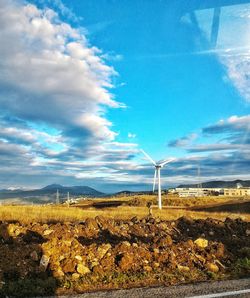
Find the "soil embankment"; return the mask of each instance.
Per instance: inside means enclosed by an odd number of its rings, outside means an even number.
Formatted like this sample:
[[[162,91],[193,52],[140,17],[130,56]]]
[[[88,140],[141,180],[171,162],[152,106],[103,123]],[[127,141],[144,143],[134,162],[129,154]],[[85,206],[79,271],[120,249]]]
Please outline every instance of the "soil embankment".
[[[181,218],[176,221],[164,221],[158,218],[147,217],[142,219],[118,220],[108,219],[100,216],[93,219],[88,219],[84,222],[72,223],[50,223],[46,224],[32,223],[25,225],[18,223],[0,223],[0,296],[22,297],[72,293],[79,293],[85,291],[155,285],[170,285],[200,281],[237,277],[250,276],[250,224],[239,219],[235,220],[229,219],[222,221],[210,219],[204,220],[194,220],[187,218]]]
[[[218,204],[211,206],[205,206],[191,207],[190,210],[195,211],[215,212],[222,212],[241,213],[250,213],[250,201],[246,201],[248,202],[230,202],[228,203]]]

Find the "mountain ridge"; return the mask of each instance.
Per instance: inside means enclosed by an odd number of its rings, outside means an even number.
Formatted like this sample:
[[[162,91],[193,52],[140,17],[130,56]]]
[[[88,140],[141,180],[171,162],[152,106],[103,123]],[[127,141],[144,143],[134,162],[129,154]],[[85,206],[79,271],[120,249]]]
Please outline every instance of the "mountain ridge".
[[[92,197],[99,197],[105,195],[105,193],[96,190],[96,189],[86,186],[63,186],[59,184],[51,184],[39,189],[27,190],[9,190],[3,189],[5,190],[0,190],[0,199],[13,198],[19,197],[20,198],[35,197],[52,196],[54,197],[58,189],[58,191],[60,195],[60,197],[66,197],[68,192],[69,192],[71,197],[74,196],[80,196],[80,195]]]
[[[198,188],[200,184],[202,184],[202,188],[236,188],[238,183],[239,184],[243,186],[241,187],[250,187],[250,180],[242,180],[239,179],[231,181],[217,180],[211,181],[199,183],[191,184],[181,184],[176,188]]]

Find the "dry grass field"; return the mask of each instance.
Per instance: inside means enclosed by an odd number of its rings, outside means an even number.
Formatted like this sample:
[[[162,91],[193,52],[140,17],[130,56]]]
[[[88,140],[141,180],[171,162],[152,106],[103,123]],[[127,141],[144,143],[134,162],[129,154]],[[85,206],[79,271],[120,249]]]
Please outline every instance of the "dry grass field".
[[[148,215],[148,209],[146,206],[149,201],[154,203],[154,207],[152,209],[154,216],[159,217],[164,220],[175,220],[183,216],[187,216],[194,219],[205,219],[209,217],[212,218],[223,220],[228,217],[233,219],[240,218],[246,221],[250,221],[250,213],[244,213],[216,212],[191,211],[184,208],[195,206],[206,206],[230,202],[233,198],[219,197],[187,198],[169,197],[163,197],[163,208],[160,212],[156,206],[157,200],[156,196],[143,195],[141,196],[135,196],[119,197],[104,199],[95,199],[94,203],[104,202],[121,201],[121,205],[117,207],[95,208],[92,206],[93,200],[84,201],[75,206],[68,207],[64,205],[52,205],[12,206],[7,206],[9,205],[0,206],[0,219],[3,221],[19,221],[23,223],[38,222],[54,222],[52,221],[69,222],[82,221],[88,218],[93,218],[99,215],[109,218],[122,219],[128,219],[137,216],[138,218],[142,218]],[[236,202],[241,202],[247,199],[243,198],[239,198]]]
[[[250,277],[250,200],[233,200],[237,213],[229,212],[210,212],[203,206],[214,206],[220,203],[228,208],[231,198],[216,198],[182,199],[174,197],[163,197],[164,208],[160,211],[155,204],[152,209],[153,217],[147,216],[149,213],[148,202],[156,203],[156,196],[130,196],[89,200],[84,200],[76,205],[58,205],[0,206],[0,297],[23,297],[67,295],[98,290],[148,286],[176,285],[184,283],[246,277]],[[207,212],[190,210],[197,207]],[[247,207],[237,209],[242,205]]]

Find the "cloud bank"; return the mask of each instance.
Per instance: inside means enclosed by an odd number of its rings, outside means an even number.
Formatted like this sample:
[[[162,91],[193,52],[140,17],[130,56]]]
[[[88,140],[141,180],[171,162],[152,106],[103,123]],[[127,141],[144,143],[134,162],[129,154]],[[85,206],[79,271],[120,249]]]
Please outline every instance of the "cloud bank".
[[[0,121],[1,129],[0,133],[1,167],[0,173],[2,178],[1,185],[15,182],[27,184],[31,182],[27,177],[33,176],[36,181],[42,180],[45,176],[49,178],[64,177],[68,179],[79,178],[81,173],[89,170],[87,163],[92,160],[92,171],[100,171],[99,164],[93,161],[101,161],[103,169],[112,174],[114,170],[109,164],[111,159],[116,161],[112,167],[118,167],[120,161],[129,163],[136,151],[136,144],[123,144],[115,141],[117,134],[112,128],[112,124],[106,117],[106,111],[111,108],[121,108],[125,106],[116,101],[112,93],[112,78],[117,75],[114,69],[104,61],[102,50],[90,45],[85,35],[79,30],[62,21],[54,10],[48,8],[38,9],[37,5],[15,0],[0,0],[0,98],[1,112]],[[69,14],[69,10],[59,5],[60,13]],[[11,172],[15,174],[11,179]],[[61,3],[57,1],[56,6]]]

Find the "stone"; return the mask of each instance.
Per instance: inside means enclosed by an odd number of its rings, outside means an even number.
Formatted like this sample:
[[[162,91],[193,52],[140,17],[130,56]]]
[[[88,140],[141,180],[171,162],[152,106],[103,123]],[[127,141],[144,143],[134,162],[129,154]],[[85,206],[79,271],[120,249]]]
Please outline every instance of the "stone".
[[[32,251],[30,254],[31,259],[34,261],[38,261],[39,260],[38,253],[36,251]]]
[[[71,273],[75,272],[75,262],[70,259],[66,260],[68,259],[66,259],[62,266],[62,269],[64,273]]]
[[[218,273],[219,271],[219,267],[215,264],[211,263],[207,263],[206,266],[206,267],[208,270],[209,271],[214,273]]]
[[[155,254],[159,254],[159,252],[160,252],[158,248],[154,248],[153,251]]]
[[[195,256],[203,265],[206,261],[206,260],[203,256],[199,255],[195,255]]]
[[[76,255],[75,258],[76,260],[81,261],[82,261],[82,257],[78,255]]]
[[[16,237],[20,235],[22,231],[18,228],[15,230],[15,235]]]
[[[85,222],[86,227],[91,230],[98,230],[99,228],[98,224],[95,220],[91,218],[87,218]]]
[[[147,265],[148,266],[145,266],[143,267],[144,271],[149,272],[153,271],[152,270],[152,267],[151,267]]]
[[[46,229],[43,233],[44,237],[45,236],[49,235],[54,232],[54,230],[52,230]]]
[[[224,256],[225,252],[225,247],[223,243],[218,243],[217,249],[215,255],[217,258],[220,258]]]
[[[124,254],[119,262],[119,266],[122,271],[126,271],[130,270],[134,263],[134,259],[132,254],[125,254],[125,256]]]
[[[65,240],[61,242],[66,245],[68,247],[70,247],[72,243],[72,241],[70,240]]]
[[[203,238],[199,238],[195,240],[194,243],[200,248],[206,248],[208,245],[208,240],[207,240]]]
[[[153,265],[154,268],[159,268],[160,266],[161,265],[157,262],[154,262]]]
[[[172,245],[173,243],[171,236],[167,235],[168,236],[162,237],[158,240],[158,243],[157,243],[159,247],[167,247]]]
[[[189,272],[190,270],[191,269],[187,266],[177,265],[178,270],[182,272]]]
[[[16,230],[18,226],[14,224],[9,224],[7,228],[7,231],[10,236],[15,236],[15,230]]]
[[[0,238],[2,238],[6,241],[10,239],[10,236],[8,232],[8,228],[7,230],[8,226],[5,224],[1,224],[0,227]]]
[[[79,279],[80,278],[80,274],[76,273],[73,273],[72,275],[72,279],[75,280]]]
[[[90,269],[86,266],[82,264],[78,264],[77,267],[77,272],[82,275],[84,275],[88,273],[90,273]]]
[[[46,255],[42,255],[39,266],[42,271],[45,272],[47,269],[49,262],[50,258]]]
[[[63,269],[57,269],[59,270],[55,270],[53,273],[53,276],[57,278],[63,277],[65,275],[63,271],[61,270]]]
[[[104,244],[98,247],[97,251],[97,255],[98,259],[102,259],[104,257],[111,247],[111,244],[109,243],[105,244]]]
[[[90,267],[91,269],[99,265],[99,262],[97,260],[93,260],[91,263]]]

